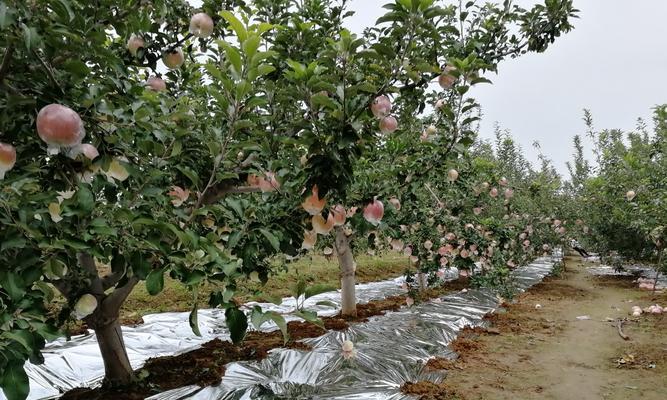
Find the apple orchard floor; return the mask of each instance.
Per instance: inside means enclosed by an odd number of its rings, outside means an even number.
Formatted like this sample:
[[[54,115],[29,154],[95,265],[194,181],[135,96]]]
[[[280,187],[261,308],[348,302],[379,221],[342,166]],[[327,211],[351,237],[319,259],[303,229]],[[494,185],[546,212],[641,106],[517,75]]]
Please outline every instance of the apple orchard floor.
[[[487,317],[493,328],[490,333],[483,330],[466,330],[452,345],[461,357],[454,362],[446,360],[437,366],[447,370],[446,386],[419,394],[424,399],[498,400],[507,399],[536,399],[619,400],[632,399],[667,400],[667,314],[632,317],[623,326],[623,332],[631,338],[627,342],[619,336],[615,323],[606,319],[628,318],[632,305],[638,305],[643,308],[656,303],[667,306],[667,293],[639,292],[633,277],[613,276],[593,276],[587,273],[577,257],[567,259],[567,272],[560,278],[549,278],[520,296],[517,303],[509,306],[506,313],[496,313]],[[589,315],[591,320],[576,320],[577,316]]]
[[[400,393],[400,386],[409,381],[430,380],[435,382],[442,381],[443,374],[424,369],[424,363],[433,356],[452,357],[452,352],[447,346],[464,326],[483,323],[482,317],[497,307],[497,300],[493,292],[469,290],[448,295],[407,308],[403,307],[384,315],[372,316],[368,322],[355,323],[346,330],[347,322],[330,318],[326,320],[330,330],[325,333],[318,328],[292,323],[293,338],[304,337],[303,343],[293,343],[299,350],[284,348],[271,351],[266,359],[259,361],[271,348],[282,346],[282,339],[279,334],[260,335],[246,347],[233,348],[225,341],[224,321],[215,310],[200,315],[202,333],[209,339],[196,346],[196,340],[188,337],[185,331],[187,324],[178,322],[187,314],[169,313],[150,316],[150,321],[136,328],[124,328],[134,362],[144,364],[139,357],[146,355],[165,355],[168,346],[191,347],[191,355],[177,354],[177,358],[159,358],[149,362],[147,367],[155,367],[152,373],[140,373],[143,385],[135,386],[134,399],[168,389],[159,383],[168,380],[171,387],[187,384],[183,379],[192,379],[201,385],[189,385],[157,395],[153,399],[195,399],[260,398],[348,398],[355,393],[368,399],[390,399],[409,398]],[[45,365],[34,367],[31,385],[50,383],[52,388],[79,381],[79,385],[93,386],[101,363],[95,349],[94,337],[86,336],[67,342],[50,343]],[[404,300],[405,292],[400,287],[400,279],[357,286],[361,301],[384,300],[385,304],[376,303],[378,310],[395,310]],[[553,260],[548,257],[515,270],[515,281],[519,288],[525,289],[541,281],[552,269]],[[341,342],[348,339],[354,340],[358,355],[352,362],[344,361],[340,350]],[[120,393],[77,391],[79,398],[95,398],[93,392],[111,398],[132,398],[127,390]],[[333,292],[315,296],[312,301],[327,300],[335,302],[340,295]],[[266,304],[261,307],[274,307],[277,312],[294,308],[289,302],[280,306]],[[448,290],[457,290],[462,286],[450,286],[435,294],[439,296]],[[329,308],[322,317],[335,316],[336,311]],[[216,386],[201,387],[218,383],[223,372],[222,382]],[[178,367],[171,373],[169,365]],[[314,351],[301,351],[311,346]],[[370,316],[376,311],[369,308]],[[396,295],[395,300],[386,297]]]

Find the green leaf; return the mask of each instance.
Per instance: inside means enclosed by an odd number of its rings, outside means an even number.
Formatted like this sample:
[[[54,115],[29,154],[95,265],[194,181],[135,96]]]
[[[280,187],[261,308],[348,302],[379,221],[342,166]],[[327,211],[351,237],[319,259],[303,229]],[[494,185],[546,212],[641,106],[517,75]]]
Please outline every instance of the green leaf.
[[[45,264],[43,271],[46,278],[54,280],[61,278],[65,275],[67,271],[67,267],[64,262],[52,256]]]
[[[199,303],[195,302],[192,310],[189,316],[189,324],[192,330],[195,335],[200,337],[202,336],[200,330],[198,326],[198,304]]]
[[[258,30],[259,33],[262,34],[274,28],[274,25],[269,23],[263,22],[261,23],[260,24]]]
[[[413,3],[412,0],[399,0],[399,1],[406,9],[407,11],[412,10]]]
[[[158,294],[163,290],[164,284],[164,269],[158,269],[156,270],[152,270],[148,275],[146,279],[146,286],[147,290],[150,295],[154,296]]]
[[[289,335],[286,322],[283,316],[273,311],[265,312],[262,311],[261,307],[255,306],[251,313],[251,321],[255,329],[259,330],[264,323],[270,320],[274,322],[278,326],[282,333],[285,344],[289,341]]]
[[[304,65],[296,61],[289,59],[285,62],[292,68],[295,73],[296,78],[301,78],[305,77],[307,69]]]
[[[419,8],[421,11],[425,10],[429,7],[434,3],[434,0],[421,0],[419,3]]]
[[[2,282],[2,286],[6,291],[10,297],[11,300],[16,301],[20,300],[25,294],[25,284],[20,276],[12,272],[8,272],[3,283]]]
[[[396,58],[396,54],[393,49],[392,49],[388,46],[380,43],[376,43],[372,45],[373,49],[388,59],[392,59]]]
[[[226,200],[227,205],[233,209],[240,218],[244,218],[244,214],[242,205],[240,200],[236,199],[228,198]]]
[[[400,21],[402,18],[401,14],[397,12],[390,12],[386,14],[377,19],[375,23],[377,25],[379,25],[383,23],[388,22]]]
[[[200,182],[199,178],[196,172],[194,171],[190,168],[186,166],[178,165],[176,168],[188,178],[194,185],[199,186]]]
[[[81,241],[74,239],[62,239],[64,240],[59,240],[54,244],[59,245],[61,245],[69,247],[76,250],[85,250],[89,248],[89,246],[85,243]]]
[[[89,212],[93,210],[95,201],[93,194],[90,190],[86,185],[80,184],[77,193],[77,200],[80,207],[82,211]]]
[[[245,40],[242,44],[242,49],[245,55],[247,60],[251,60],[255,55],[260,44],[260,37],[256,35],[252,35]]]
[[[234,14],[226,10],[220,11],[220,14],[229,24],[236,34],[240,43],[244,42],[247,38],[248,34],[246,29],[240,20],[236,18]]]
[[[90,69],[85,63],[80,60],[76,60],[70,59],[63,64],[63,68],[74,75],[78,76],[80,78],[87,77],[90,73]]]
[[[321,301],[316,302],[316,305],[322,306],[326,306],[334,308],[337,308],[338,306],[337,304],[331,301],[325,300]]]
[[[26,47],[27,50],[31,50],[39,45],[41,39],[35,28],[29,27],[22,22],[21,25],[23,31],[23,35]]]
[[[240,310],[236,306],[228,308],[225,312],[226,324],[230,332],[230,336],[232,340],[232,342],[236,344],[241,342],[244,338],[248,327],[247,316]]]
[[[18,330],[14,331],[9,331],[5,332],[0,336],[2,337],[13,340],[21,344],[28,352],[32,352],[34,349],[34,341],[32,335],[29,331],[25,330]]]
[[[2,387],[4,393],[8,400],[24,400],[27,398],[29,391],[29,379],[23,367],[23,362],[13,362],[6,366],[0,377],[0,387]]]
[[[2,251],[8,250],[14,248],[24,248],[27,242],[23,237],[16,237],[14,238],[3,241],[0,245],[0,250],[4,250]]]
[[[70,22],[74,19],[75,15],[70,6],[69,1],[65,0],[55,0],[50,3],[50,7],[52,7],[55,13],[65,22]]]
[[[301,277],[294,286],[293,291],[293,293],[294,297],[298,299],[302,294],[304,294],[306,287],[306,282]]]
[[[10,25],[13,21],[12,14],[13,14],[11,9],[8,9],[7,5],[3,2],[0,2],[0,29],[3,29]]]
[[[321,284],[317,284],[309,286],[305,289],[304,294],[305,298],[307,299],[311,297],[319,294],[336,290],[336,287],[332,286],[333,285]]]
[[[227,244],[230,249],[233,249],[237,245],[241,238],[241,232],[239,231],[233,231],[229,236],[229,238]]]
[[[242,59],[240,54],[237,49],[232,46],[228,43],[224,41],[218,41],[219,46],[221,46],[225,52],[227,59],[229,60],[237,75],[240,76],[242,72]]]
[[[143,254],[137,251],[132,253],[130,257],[130,263],[132,270],[134,274],[138,278],[142,280],[146,279],[150,272],[150,265]]]
[[[257,67],[258,72],[260,76],[266,75],[276,70],[277,69],[273,66],[268,64],[262,64]]]
[[[275,251],[279,252],[280,250],[280,243],[277,237],[271,232],[267,230],[262,228],[263,229],[259,229],[259,230],[269,242]]]
[[[189,274],[185,282],[188,285],[196,285],[200,283],[205,277],[206,275],[203,271],[199,270],[194,270],[189,273]]]
[[[318,317],[316,312],[305,310],[300,310],[293,313],[297,316],[309,322],[322,328],[324,328],[324,324],[322,320]]]
[[[336,110],[336,109],[340,108],[339,104],[328,96],[323,94],[318,93],[311,96],[311,103],[313,107],[318,106],[323,106],[332,110]]]
[[[272,311],[268,313],[270,319],[278,326],[282,333],[284,341],[286,344],[289,340],[289,335],[287,323],[284,317],[281,315],[275,312]]]
[[[260,306],[254,306],[251,312],[251,314],[250,319],[253,326],[256,330],[259,330],[264,323],[268,320],[267,313],[263,312]]]

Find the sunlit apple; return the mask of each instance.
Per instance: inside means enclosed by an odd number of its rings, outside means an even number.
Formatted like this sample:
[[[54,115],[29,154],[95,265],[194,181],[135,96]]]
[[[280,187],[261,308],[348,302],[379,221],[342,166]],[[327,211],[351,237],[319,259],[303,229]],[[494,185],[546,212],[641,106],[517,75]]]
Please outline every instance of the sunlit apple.
[[[324,208],[326,204],[326,199],[319,199],[319,190],[317,185],[314,185],[312,189],[311,194],[306,198],[302,204],[302,207],[311,215],[317,215],[321,213]]]
[[[58,104],[51,104],[42,108],[37,115],[36,124],[38,135],[48,146],[47,152],[52,155],[59,153],[61,149],[67,149],[79,145],[85,135],[85,131],[82,120],[75,111],[65,106]]]
[[[192,35],[199,38],[205,38],[209,37],[213,33],[214,27],[214,23],[212,19],[208,14],[204,13],[197,13],[192,16],[190,22],[189,30]]]
[[[374,116],[380,119],[388,116],[391,112],[392,108],[392,104],[390,99],[386,95],[382,95],[375,98],[371,104],[371,110]]]
[[[364,218],[370,223],[376,226],[380,224],[384,214],[384,206],[382,202],[376,199],[365,206],[363,213]]]
[[[0,180],[4,179],[5,173],[13,168],[16,162],[16,151],[15,147],[9,144],[0,142]]]
[[[128,39],[127,44],[127,48],[130,53],[134,56],[136,57],[139,50],[146,47],[144,39],[140,36],[134,34]]]

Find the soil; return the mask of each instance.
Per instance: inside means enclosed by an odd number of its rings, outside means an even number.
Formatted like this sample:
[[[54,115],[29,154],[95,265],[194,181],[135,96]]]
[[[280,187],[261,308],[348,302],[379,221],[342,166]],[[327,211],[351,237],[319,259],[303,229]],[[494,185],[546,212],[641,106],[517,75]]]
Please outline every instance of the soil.
[[[113,389],[105,388],[90,389],[86,388],[78,388],[67,392],[61,399],[66,400],[116,400],[120,398],[131,400],[145,398],[167,390],[191,385],[212,386],[219,384],[225,373],[225,365],[231,362],[239,361],[260,360],[266,358],[270,350],[277,348],[293,348],[303,350],[311,350],[306,344],[298,342],[303,339],[318,337],[325,334],[327,330],[346,330],[351,323],[366,322],[371,316],[383,315],[388,311],[395,311],[405,304],[406,296],[392,296],[384,299],[357,305],[357,316],[353,318],[344,318],[339,315],[321,318],[325,329],[311,323],[294,321],[288,323],[289,340],[286,344],[280,331],[266,332],[253,331],[248,333],[243,342],[237,345],[217,339],[208,342],[200,348],[179,355],[151,358],[145,364],[136,374],[139,379],[136,383],[126,387]],[[429,289],[419,295],[423,301],[466,288],[469,283],[466,277],[435,288]],[[447,397],[425,397],[429,399],[444,399]]]
[[[631,307],[636,304],[643,308],[656,303],[667,306],[667,293],[640,292],[631,277],[595,277],[588,274],[578,258],[566,258],[568,272],[559,277],[549,278],[517,298],[516,302],[487,317],[492,326],[491,331],[481,329],[465,330],[451,346],[460,354],[458,360],[445,362],[430,361],[428,367],[447,369],[446,388],[460,397],[429,397],[430,393],[420,395],[421,399],[442,398],[458,398],[467,400],[488,399],[536,399],[619,400],[632,399],[667,400],[667,315],[645,315],[635,318],[628,317]],[[624,317],[623,331],[631,340],[623,340],[618,333],[616,322]],[[590,316],[589,320],[577,320],[578,316]]]
[[[462,398],[456,394],[453,390],[444,384],[438,384],[427,381],[421,381],[416,383],[408,382],[401,386],[401,391],[404,393],[418,396],[420,400],[454,400]]]

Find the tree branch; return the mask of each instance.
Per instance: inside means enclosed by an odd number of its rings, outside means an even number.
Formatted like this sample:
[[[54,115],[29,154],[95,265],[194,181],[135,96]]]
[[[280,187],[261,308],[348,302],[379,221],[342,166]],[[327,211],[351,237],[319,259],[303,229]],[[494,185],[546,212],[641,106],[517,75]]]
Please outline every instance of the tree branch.
[[[102,296],[104,295],[104,289],[95,264],[94,258],[88,253],[79,253],[77,256],[79,264],[83,270],[87,272],[91,279],[90,290],[91,288],[91,294]]]
[[[254,193],[260,192],[261,190],[259,187],[249,186],[236,187],[224,182],[221,182],[216,185],[210,187],[204,195],[202,195],[201,205],[209,205],[213,204],[217,202],[229,194]]]
[[[183,38],[172,44],[167,47],[163,52],[168,53],[172,52],[181,45],[187,40],[194,36],[193,35],[192,33],[188,33],[188,34],[183,37]]]
[[[7,72],[8,71],[10,62],[13,55],[14,49],[14,48],[10,43],[6,49],[0,65],[0,83],[2,83],[3,82]]]
[[[139,279],[135,276],[133,276],[122,286],[116,289],[105,299],[104,303],[104,307],[108,310],[112,312],[117,312],[139,281]]]
[[[54,281],[50,281],[50,282],[64,297],[68,298],[71,290],[71,285],[63,280],[58,280]]]
[[[116,272],[101,278],[101,283],[104,291],[105,291],[112,287],[120,281],[125,274],[123,273]]]
[[[64,91],[60,84],[55,77],[53,71],[50,67],[45,61],[38,53],[37,51],[33,50],[33,53],[37,58],[38,59],[45,70],[49,78],[55,86],[59,88],[62,94]]]
[[[444,208],[444,204],[445,205],[443,202],[432,189],[429,184],[425,184],[425,186],[430,193],[436,201],[438,205],[440,208]]]

